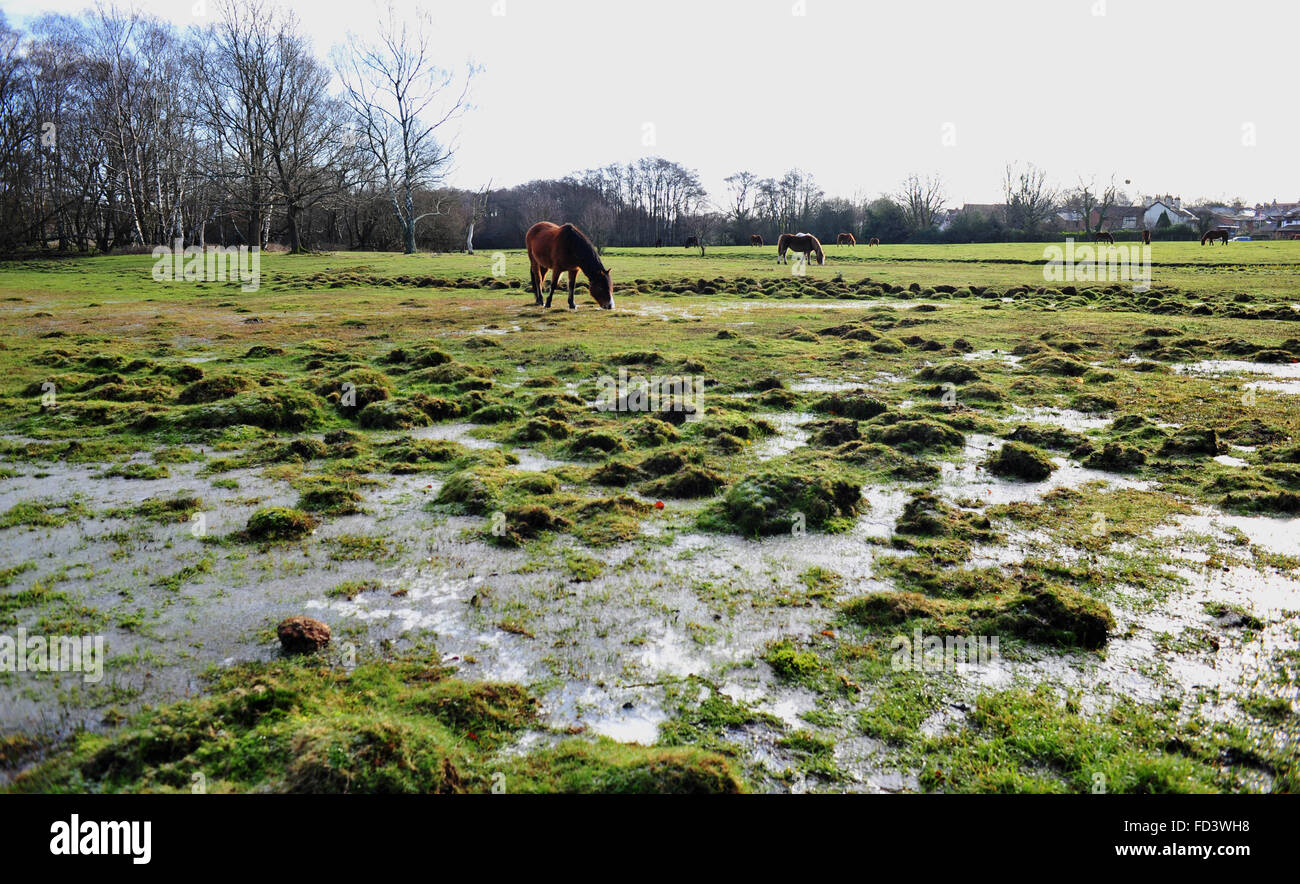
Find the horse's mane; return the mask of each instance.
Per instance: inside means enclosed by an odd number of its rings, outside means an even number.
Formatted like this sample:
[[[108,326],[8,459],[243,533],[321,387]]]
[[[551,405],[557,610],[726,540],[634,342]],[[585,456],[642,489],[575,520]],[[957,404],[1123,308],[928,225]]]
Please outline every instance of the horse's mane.
[[[604,273],[604,267],[594,246],[586,236],[577,228],[571,224],[567,223],[561,228],[561,234],[567,241],[584,273],[591,279],[597,275]]]

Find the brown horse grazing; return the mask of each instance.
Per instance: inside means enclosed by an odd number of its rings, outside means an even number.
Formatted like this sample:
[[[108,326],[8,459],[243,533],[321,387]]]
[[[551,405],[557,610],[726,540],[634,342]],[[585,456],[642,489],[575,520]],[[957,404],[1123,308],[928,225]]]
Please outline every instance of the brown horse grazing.
[[[760,247],[765,245],[764,240],[762,236],[758,234],[752,234],[750,238],[750,242],[751,246],[760,246]]]
[[[1098,231],[1095,236],[1095,242],[1105,242],[1114,245],[1114,239],[1111,233],[1103,231]]]
[[[1145,245],[1151,245],[1151,234],[1149,230],[1142,230],[1142,243]]]
[[[1300,234],[1292,234],[1290,237],[1291,240],[1300,240]]]
[[[787,251],[794,251],[803,254],[805,262],[810,260],[809,255],[815,252],[819,264],[825,265],[825,255],[820,241],[813,235],[805,233],[792,234],[784,233],[779,236],[778,243],[778,263],[788,263],[785,256]]]
[[[699,241],[697,236],[688,236],[683,244],[683,248],[699,247]]]
[[[1201,246],[1208,243],[1212,245],[1215,240],[1220,240],[1225,246],[1229,240],[1229,231],[1222,228],[1215,228],[1206,232],[1201,239]]]
[[[875,237],[871,237],[868,241],[867,246],[877,246],[881,245],[879,238]]]
[[[530,263],[530,278],[537,305],[543,305],[542,289],[547,272],[552,271],[551,288],[545,300],[545,307],[549,308],[561,272],[568,272],[568,308],[576,311],[574,296],[577,271],[581,269],[588,279],[591,294],[602,309],[612,309],[614,304],[610,271],[602,263],[595,248],[585,235],[572,224],[557,225],[543,220],[535,224],[527,231],[525,241]]]
[[[856,245],[856,240],[852,233],[843,232],[837,235],[837,245],[841,245],[846,244],[852,246]]]

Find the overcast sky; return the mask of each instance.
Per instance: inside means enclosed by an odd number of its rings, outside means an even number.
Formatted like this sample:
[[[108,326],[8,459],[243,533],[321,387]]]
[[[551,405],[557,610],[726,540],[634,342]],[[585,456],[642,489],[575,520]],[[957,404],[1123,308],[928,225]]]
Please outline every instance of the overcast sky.
[[[444,66],[483,65],[472,90],[475,109],[460,122],[454,184],[501,187],[655,153],[698,170],[717,203],[725,202],[723,178],[740,169],[775,177],[794,165],[813,173],[827,194],[849,196],[893,191],[909,172],[941,174],[951,204],[998,201],[1005,163],[1032,160],[1058,185],[1074,185],[1080,175],[1131,180],[1130,192],[1288,201],[1300,200],[1300,3],[1295,0],[857,0],[434,0],[420,4],[397,1],[399,15],[420,6],[433,12]],[[322,56],[350,30],[370,34],[378,7],[372,0],[282,0],[299,14]],[[186,26],[213,12],[213,0],[137,0],[136,6]],[[87,0],[0,0],[12,24],[44,11],[77,12]]]

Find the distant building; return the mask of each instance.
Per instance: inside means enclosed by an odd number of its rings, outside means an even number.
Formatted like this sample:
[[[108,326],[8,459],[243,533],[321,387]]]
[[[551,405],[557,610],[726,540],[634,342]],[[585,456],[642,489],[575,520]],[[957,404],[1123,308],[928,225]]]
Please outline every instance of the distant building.
[[[1139,230],[1144,228],[1144,219],[1147,209],[1143,206],[1126,205],[1109,207],[1103,217],[1099,209],[1093,209],[1090,215],[1090,224],[1092,228],[1107,231],[1130,230]]]
[[[1155,229],[1162,215],[1167,214],[1171,225],[1178,225],[1183,224],[1195,226],[1198,220],[1195,214],[1183,208],[1181,198],[1165,196],[1152,202],[1146,209],[1143,215],[1143,226],[1147,229]]]
[[[1268,204],[1258,204],[1253,207],[1216,205],[1205,206],[1210,215],[1210,226],[1217,228],[1223,228],[1235,234],[1246,235],[1259,239],[1280,238],[1289,239],[1294,233],[1300,233],[1300,203],[1281,203],[1274,201]]]
[[[1293,234],[1300,233],[1300,203],[1274,203],[1252,207],[1213,205],[1198,210],[1211,212],[1210,226],[1225,228],[1235,234],[1248,235],[1258,238],[1289,238]],[[1199,215],[1183,207],[1181,197],[1166,195],[1154,198],[1149,204],[1110,206],[1103,217],[1097,207],[1088,214],[1088,230],[1121,231],[1155,230],[1162,215],[1167,215],[1172,226],[1186,225],[1196,228],[1200,222]],[[940,230],[945,230],[961,216],[979,216],[1005,225],[1007,217],[1007,206],[1001,203],[989,204],[966,203],[960,208],[950,208],[941,213],[936,222]],[[1062,206],[1051,213],[1043,226],[1043,231],[1081,231],[1085,228],[1083,212]]]
[[[1252,236],[1263,236],[1287,238],[1296,233],[1300,233],[1300,203],[1279,203],[1275,200],[1270,204],[1257,204],[1254,209],[1254,223],[1247,228]]]
[[[1082,212],[1074,209],[1064,208],[1060,208],[1054,214],[1055,224],[1059,229],[1066,230],[1082,230],[1084,223],[1084,216]]]

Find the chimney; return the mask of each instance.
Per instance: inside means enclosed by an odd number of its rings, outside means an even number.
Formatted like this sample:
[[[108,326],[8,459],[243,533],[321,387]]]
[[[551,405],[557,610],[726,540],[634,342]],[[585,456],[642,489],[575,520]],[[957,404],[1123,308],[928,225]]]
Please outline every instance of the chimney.
[[[1173,199],[1173,207],[1177,210],[1181,210],[1181,197],[1179,196]]]

